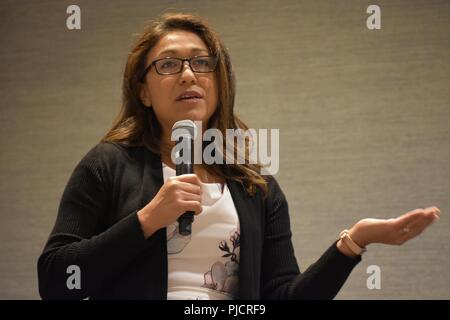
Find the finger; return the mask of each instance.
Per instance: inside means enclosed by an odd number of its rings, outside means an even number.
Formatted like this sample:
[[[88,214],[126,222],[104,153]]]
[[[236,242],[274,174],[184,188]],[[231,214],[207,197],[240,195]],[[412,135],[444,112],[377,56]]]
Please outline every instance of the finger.
[[[198,201],[190,200],[192,201],[184,201],[182,202],[182,206],[185,211],[193,211],[197,216],[200,212],[201,214],[202,208],[201,203]]]
[[[426,212],[424,216],[420,219],[418,219],[417,224],[420,226],[418,227],[424,226],[425,228],[432,224],[436,219],[436,215],[433,210],[429,212]]]
[[[180,181],[177,181],[176,184],[177,188],[179,188],[179,189],[189,193],[200,195],[202,194],[202,190],[201,186],[198,186],[198,185]]]
[[[413,223],[416,218],[421,215],[424,214],[424,209],[420,208],[413,210],[406,213],[402,215],[395,219],[396,221],[397,227],[402,228]]]
[[[181,200],[186,201],[197,201],[201,203],[201,196],[197,194],[183,191],[181,191],[180,190],[179,195],[181,199]]]
[[[428,224],[430,224],[436,220],[439,219],[439,214],[436,207],[425,208],[425,213],[424,220],[428,222]]]
[[[426,211],[424,212],[429,212],[434,214],[438,216],[440,215],[440,210],[439,208],[435,206],[433,206],[423,209]]]
[[[418,236],[419,235],[431,224],[429,223],[425,223],[421,222],[423,223],[414,226],[410,229],[411,231],[406,234],[406,240],[404,241],[407,241]]]
[[[432,223],[435,219],[435,217],[433,213],[423,213],[415,216],[414,219],[409,221],[409,223],[402,226],[402,230],[405,232],[409,232],[414,229],[419,229],[423,227],[421,226],[427,226]]]
[[[409,212],[397,218],[397,227],[401,229],[402,228],[407,228],[415,223],[417,219],[430,219],[434,220],[439,211],[440,210],[436,207],[429,207],[425,209],[416,209]]]
[[[185,182],[198,185],[199,186],[201,186],[201,182],[197,175],[195,174],[182,174],[184,175],[176,176],[176,180]]]
[[[410,222],[410,224],[405,226],[401,229],[402,235],[402,239],[403,237],[405,242],[406,241],[415,237],[419,235],[436,220],[436,218],[433,211],[429,211],[419,215],[416,215],[416,217],[414,221]]]

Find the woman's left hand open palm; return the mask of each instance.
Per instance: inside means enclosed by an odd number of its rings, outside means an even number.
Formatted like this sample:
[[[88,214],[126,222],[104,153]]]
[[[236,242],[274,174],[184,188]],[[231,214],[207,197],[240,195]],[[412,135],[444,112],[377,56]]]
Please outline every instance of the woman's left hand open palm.
[[[439,219],[440,209],[434,206],[423,209],[417,209],[410,211],[395,218],[389,219],[376,219],[368,218],[358,221],[349,231],[350,237],[359,245],[363,247],[371,243],[380,243],[394,245],[400,245],[419,235],[430,225],[437,219]]]

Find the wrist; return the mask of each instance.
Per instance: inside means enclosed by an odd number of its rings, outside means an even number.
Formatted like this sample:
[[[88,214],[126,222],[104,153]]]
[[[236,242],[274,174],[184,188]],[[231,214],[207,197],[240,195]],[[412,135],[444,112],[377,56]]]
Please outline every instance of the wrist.
[[[339,239],[336,244],[337,249],[343,254],[346,256],[353,258],[356,258],[357,256],[357,254],[353,253],[354,252],[349,249],[351,248],[348,248],[342,240],[343,239]]]
[[[338,248],[343,249],[344,249],[344,254],[346,253],[350,253],[351,251],[351,254],[347,254],[347,255],[354,256],[358,256],[363,254],[366,250],[365,246],[362,246],[354,241],[351,236],[349,232],[349,230],[343,230],[339,235],[339,237]]]
[[[137,212],[137,216],[139,221],[145,238],[147,239],[152,235],[159,229],[155,224],[155,220],[150,218],[152,217],[144,211],[145,208]]]
[[[355,225],[356,226],[354,226],[348,230],[348,234],[351,239],[355,244],[361,248],[365,248],[370,243],[365,237],[365,232],[359,227]]]

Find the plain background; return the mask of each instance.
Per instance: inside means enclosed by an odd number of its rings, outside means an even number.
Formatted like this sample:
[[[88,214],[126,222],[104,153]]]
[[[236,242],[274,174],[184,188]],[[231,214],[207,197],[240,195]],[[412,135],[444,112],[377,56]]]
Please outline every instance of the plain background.
[[[94,146],[109,128],[119,108],[121,96],[121,78],[127,56],[136,35],[142,30],[146,22],[167,11],[191,12],[205,16],[219,33],[229,49],[237,77],[236,111],[253,128],[280,128],[280,171],[276,176],[289,201],[295,251],[302,270],[314,262],[337,237],[339,232],[364,217],[391,218],[418,207],[437,205],[442,209],[442,218],[421,236],[401,246],[372,245],[339,294],[337,299],[450,299],[450,293],[450,221],[448,215],[450,211],[450,64],[450,2],[445,0],[399,1],[295,1],[137,1],[25,1],[1,0],[0,5],[0,92],[1,96],[0,217],[0,299],[38,299],[36,263],[54,223],[60,198],[69,177],[78,161]],[[81,7],[81,30],[70,31],[66,27],[66,7],[74,3]],[[368,30],[366,9],[372,3],[381,7],[381,30]],[[375,264],[381,268],[381,290],[368,290],[366,268]]]

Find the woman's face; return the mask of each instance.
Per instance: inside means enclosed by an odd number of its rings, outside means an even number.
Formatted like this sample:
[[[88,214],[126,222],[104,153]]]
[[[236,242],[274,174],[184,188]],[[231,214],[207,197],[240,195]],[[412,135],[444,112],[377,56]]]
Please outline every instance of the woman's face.
[[[217,81],[215,76],[215,72],[205,73],[194,73],[187,62],[184,63],[181,73],[169,75],[161,75],[157,73],[154,65],[147,74],[141,89],[141,99],[145,106],[152,106],[157,118],[163,129],[163,134],[167,135],[171,132],[173,124],[177,121],[182,120],[202,121],[205,129],[209,119],[217,108],[218,96]],[[161,38],[148,54],[147,59],[146,66],[150,65],[153,60],[170,57],[173,58],[189,58],[195,56],[206,56],[211,54],[202,39],[197,35],[191,32],[185,31],[172,31]],[[192,98],[194,96],[200,98]]]

